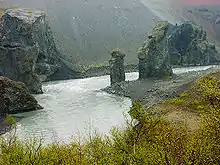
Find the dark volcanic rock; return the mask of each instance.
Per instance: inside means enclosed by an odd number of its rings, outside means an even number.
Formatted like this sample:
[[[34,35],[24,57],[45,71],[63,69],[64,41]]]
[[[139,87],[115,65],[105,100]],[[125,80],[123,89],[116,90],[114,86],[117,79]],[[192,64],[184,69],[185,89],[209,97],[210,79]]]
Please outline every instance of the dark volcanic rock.
[[[124,59],[125,55],[121,50],[117,49],[116,49],[112,51],[111,56],[112,56],[109,62],[110,70],[110,75],[111,85],[112,85],[119,82],[125,81],[125,76],[124,63]]]
[[[0,112],[1,114],[8,113],[16,113],[30,111],[40,109],[42,108],[35,99],[29,92],[24,83],[20,82],[15,82],[5,77],[0,76]]]
[[[52,33],[44,12],[40,11],[35,11],[24,9],[15,8],[17,9],[8,9],[4,11],[1,18],[0,27],[0,69],[0,74],[8,77],[16,81],[21,81],[25,83],[32,93],[42,93],[41,85],[41,81],[60,79],[73,78],[75,73],[64,64],[57,49],[53,39]]]
[[[206,37],[206,32],[202,30],[202,28],[193,24],[189,22],[186,22],[180,25],[174,26],[165,21],[158,23],[153,29],[152,34],[148,38],[148,39],[139,50],[138,54],[139,60],[139,70],[140,78],[159,77],[164,77],[168,76],[172,74],[171,65],[182,66],[189,66],[204,65],[217,64],[219,61],[219,55],[216,49],[215,45],[209,43]]]
[[[219,22],[220,18],[220,5],[203,5],[201,6],[200,6],[188,8],[185,9],[183,14],[184,14],[185,19],[189,20],[201,26],[207,33],[207,38],[213,42],[215,42],[216,45],[220,46],[220,26]]]
[[[170,24],[166,21],[160,21],[153,29],[152,35],[148,36],[148,41],[144,43],[142,47],[140,48],[138,52],[139,64],[139,79],[143,79],[151,77],[164,77],[172,75],[172,69],[170,63],[170,56],[168,50],[168,34],[167,36],[168,31],[172,25]]]
[[[215,64],[217,63],[219,59],[217,49],[216,51],[215,45],[209,43],[207,39],[207,35],[205,31],[200,27],[192,24],[188,22],[187,22],[177,26],[176,26],[170,35],[168,40],[169,46],[169,53],[171,57],[171,64],[174,65],[186,66],[193,65],[206,65]]]

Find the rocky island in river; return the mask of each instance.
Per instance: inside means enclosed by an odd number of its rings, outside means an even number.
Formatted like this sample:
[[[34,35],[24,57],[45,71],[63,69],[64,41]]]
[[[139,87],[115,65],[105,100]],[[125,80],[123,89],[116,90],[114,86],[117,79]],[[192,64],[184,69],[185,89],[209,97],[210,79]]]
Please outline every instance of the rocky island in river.
[[[187,15],[182,15],[185,20],[179,20],[175,23],[171,21],[161,21],[157,22],[150,33],[141,39],[145,40],[136,53],[133,43],[138,44],[135,35],[148,30],[149,26],[139,26],[144,20],[137,19],[130,21],[126,16],[131,15],[136,17],[138,13],[144,9],[151,12],[150,17],[154,12],[148,6],[144,6],[143,1],[129,1],[126,8],[125,1],[120,3],[112,1],[113,5],[106,1],[104,6],[98,3],[98,10],[94,11],[96,16],[109,12],[110,20],[101,30],[92,24],[88,23],[86,28],[81,24],[82,15],[65,15],[65,21],[71,19],[69,26],[73,26],[73,38],[80,44],[71,43],[71,48],[75,49],[72,56],[63,52],[56,41],[48,16],[43,11],[17,8],[1,9],[0,20],[0,133],[9,132],[0,138],[0,164],[75,164],[121,164],[125,165],[154,164],[178,165],[189,164],[219,164],[220,160],[219,156],[220,144],[219,127],[220,107],[220,81],[218,44],[212,44],[220,39],[218,35],[214,37],[210,33],[214,28],[214,35],[218,30],[219,20],[215,12],[211,12],[207,9],[189,10]],[[85,116],[94,117],[98,116],[102,128],[110,117],[116,118],[123,106],[123,99],[126,99],[125,103],[126,111],[130,115],[122,127],[114,127],[110,132],[111,136],[99,134],[89,127],[88,137],[80,136],[68,143],[52,141],[48,133],[45,138],[50,138],[51,145],[43,145],[42,139],[39,134],[49,130],[54,135],[65,134],[64,129],[69,134],[74,126],[85,121]],[[213,28],[202,27],[198,24],[198,20],[192,22],[186,21],[187,16],[192,21],[192,14],[199,16],[202,12],[203,17],[208,16]],[[104,54],[92,54],[94,43],[101,49],[95,52],[101,52],[107,48],[107,37],[111,36],[109,40],[120,48]],[[195,66],[209,66],[208,69],[181,73],[177,73],[173,67]],[[20,131],[27,130],[28,140],[21,139],[16,133],[17,125],[13,118],[9,114],[16,114],[18,122],[25,118],[28,120],[19,123]],[[106,55],[110,55],[108,64],[95,66],[89,62],[90,66],[77,67],[79,62],[87,59],[97,63],[106,59]],[[88,9],[91,4],[95,6],[95,1],[74,1],[76,9],[83,10]],[[132,81],[126,81],[126,71],[138,70],[139,79]],[[106,74],[111,75],[96,78],[72,80],[68,81],[49,82],[43,85],[45,81],[64,80],[97,76]],[[121,34],[107,35],[107,30],[111,31],[113,26],[120,26]],[[106,19],[91,20],[100,27]],[[127,66],[127,57],[137,62]],[[91,33],[96,36],[94,40],[89,40]],[[37,138],[32,138],[32,132],[37,133]],[[67,3],[63,1],[56,2],[61,5]],[[129,44],[122,46],[122,40]],[[105,34],[104,38],[101,37],[101,31]],[[89,23],[89,17],[83,15]],[[99,38],[103,44],[97,44]],[[129,22],[133,25],[125,27]],[[64,28],[63,31],[68,32],[68,28]],[[139,33],[134,29],[141,29]],[[156,20],[160,19],[158,13]],[[150,26],[154,20],[150,20]],[[131,41],[125,40],[131,37]],[[68,43],[61,41],[63,45]],[[60,12],[66,11],[59,9]],[[148,4],[150,0],[144,3]],[[89,50],[89,54],[85,54]]]
[[[220,55],[215,46],[208,41],[206,37],[206,33],[201,27],[189,22],[178,25],[173,25],[166,21],[161,21],[156,24],[148,38],[140,48],[138,51],[139,65],[139,79],[135,81],[124,81],[118,80],[117,82],[111,83],[112,85],[103,90],[113,94],[130,97],[131,99],[140,101],[148,107],[151,107],[162,100],[168,99],[176,96],[190,86],[194,81],[218,68],[215,68],[204,71],[185,73],[178,75],[174,75],[172,69],[176,66],[190,66],[213,65],[219,63]],[[111,72],[111,77],[116,77],[118,72],[117,73]],[[122,61],[120,65],[121,67],[123,62]]]

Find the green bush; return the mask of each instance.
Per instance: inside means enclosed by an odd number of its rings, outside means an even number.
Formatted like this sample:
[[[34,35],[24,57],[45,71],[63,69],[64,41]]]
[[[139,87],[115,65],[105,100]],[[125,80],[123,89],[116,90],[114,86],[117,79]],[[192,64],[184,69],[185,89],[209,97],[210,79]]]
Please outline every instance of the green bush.
[[[147,110],[142,105],[137,102],[133,101],[133,105],[130,111],[131,120],[127,120],[126,125],[124,129],[112,128],[110,136],[96,134],[85,137],[78,137],[71,140],[70,144],[56,143],[45,145],[41,139],[35,138],[23,141],[16,138],[15,134],[9,134],[7,138],[1,138],[0,145],[0,164],[9,165],[24,165],[28,164],[37,165],[108,165],[146,165],[144,164],[157,165],[163,164],[168,165],[216,165],[220,164],[220,110],[219,83],[214,79],[200,79],[198,89],[202,97],[196,99],[199,107],[206,104],[205,111],[201,114],[203,118],[200,129],[194,130],[189,130],[183,125],[171,123],[165,119],[163,113],[153,109]],[[15,121],[9,115],[5,123],[15,125]],[[178,96],[178,99],[187,99],[188,95]]]

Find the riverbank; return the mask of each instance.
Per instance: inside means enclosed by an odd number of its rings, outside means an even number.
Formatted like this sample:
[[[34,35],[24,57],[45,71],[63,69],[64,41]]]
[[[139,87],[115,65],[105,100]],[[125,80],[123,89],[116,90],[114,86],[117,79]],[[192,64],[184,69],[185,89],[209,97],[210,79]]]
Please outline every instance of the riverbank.
[[[81,79],[85,78],[98,77],[108,75],[110,75],[110,69],[108,65],[93,66],[93,65],[91,66],[84,66],[85,68],[83,69],[79,67],[78,67],[74,69],[78,70],[78,76],[76,76],[76,79]],[[138,66],[138,64],[129,64],[124,66],[125,73],[137,72],[139,71]],[[196,65],[186,65],[182,66],[178,65],[172,66],[173,70],[174,69],[191,68],[200,67],[206,67],[201,65],[194,66]],[[216,66],[220,64],[216,64],[212,66]]]
[[[69,135],[76,133],[76,129],[84,130],[84,128],[88,126],[85,123],[93,121],[94,126],[101,132],[107,132],[114,125],[121,124],[124,118],[123,116],[123,112],[128,112],[130,105],[130,99],[109,94],[99,90],[108,86],[110,81],[108,76],[103,76],[99,77],[94,77],[82,79],[77,79],[61,81],[48,82],[43,85],[44,94],[34,96],[45,109],[35,112],[17,114],[19,121],[19,130],[22,130],[21,134],[29,136],[29,134],[34,134],[34,136],[40,136],[41,132],[43,132],[43,138],[53,137],[53,132],[56,132],[57,136],[64,139],[68,139]],[[137,81],[132,81],[138,79],[138,72],[126,74],[126,79],[130,80],[129,84],[130,91],[125,91],[127,92],[120,95],[132,98],[134,100],[141,100],[144,102],[150,101],[148,103],[149,106],[163,99],[169,98],[179,92],[171,93],[175,91],[175,87],[167,96],[167,90],[171,90],[170,88],[176,85],[178,89],[184,90],[187,86],[181,85],[188,82],[192,76],[191,73],[185,74],[179,74],[191,70],[196,70],[193,75],[196,76],[198,70],[198,75],[203,75],[199,70],[209,68],[208,67],[202,67],[182,68],[174,69],[174,71],[178,76],[173,77],[173,79]],[[163,84],[170,84],[164,89]],[[60,116],[65,119],[65,124],[60,117]],[[157,86],[153,83],[156,81]],[[159,85],[160,89],[157,89]],[[146,94],[149,97],[145,97]],[[81,103],[85,103],[82,106]],[[78,119],[80,115],[80,121]]]
[[[176,71],[178,73],[173,75],[173,77],[171,77],[164,79],[159,80],[157,79],[151,79],[143,80],[129,81],[118,83],[112,86],[109,86],[101,90],[103,90],[107,92],[107,93],[114,94],[131,98],[132,100],[136,100],[142,103],[148,108],[149,108],[158,103],[164,100],[173,98],[185,90],[194,82],[198,79],[207,74],[217,70],[220,69],[219,65],[206,70],[188,71],[190,72],[183,73]]]
[[[92,67],[89,69],[76,79],[62,80],[66,82],[75,81],[75,83],[68,87],[70,88],[74,86],[76,90],[71,91],[73,92],[72,94],[77,93],[79,93],[77,89],[84,88],[84,84],[86,80],[86,78],[91,78],[90,83],[91,84],[91,88],[95,88],[95,90],[100,90],[98,89],[103,88],[108,85],[108,82],[107,77],[104,84],[100,82],[100,85],[96,87],[92,84],[94,84],[92,79],[94,78],[95,79],[99,77],[109,75],[109,67],[107,66],[103,66],[99,67],[95,66],[96,67]],[[5,114],[4,116],[0,116],[0,135],[4,134],[9,131],[8,126],[3,123],[6,118]],[[50,97],[50,94],[45,94],[48,92],[47,90],[54,91],[58,91],[62,90],[62,86],[58,87],[61,89],[57,89],[55,84],[53,88],[53,90],[52,89],[44,89],[44,94],[35,95],[35,98],[42,99],[44,99],[44,97]],[[44,110],[36,113],[43,115],[42,116],[43,116],[47,115],[46,111],[52,111],[51,113],[53,114],[53,112],[55,113],[50,106],[49,103],[44,103],[43,101],[42,105],[43,103]],[[126,68],[126,72],[136,72],[137,70],[137,66],[135,65],[128,65],[124,67]],[[60,79],[59,81],[55,81],[45,82],[46,84],[57,83],[61,81]],[[121,116],[121,120],[123,120],[123,116],[121,111],[118,111],[118,116]],[[84,96],[84,90],[80,92],[82,99],[83,97],[87,97],[89,96]],[[117,105],[123,106],[125,108],[126,106],[129,110],[129,107],[125,105],[117,103]],[[56,95],[63,95],[59,93],[54,93],[54,97],[59,97]],[[68,100],[63,106],[64,107],[72,100]],[[64,95],[59,99],[61,100],[65,100],[65,95]],[[66,113],[71,113],[73,118],[74,118],[74,116],[71,111],[67,111]],[[106,95],[103,101],[105,102],[106,101],[107,102],[107,97]],[[23,116],[23,113],[21,113],[16,115],[20,116],[19,115]],[[78,102],[75,100],[79,100],[76,98],[78,97],[74,98],[75,102]],[[94,107],[92,109],[96,107],[96,105],[90,105]],[[57,109],[61,108],[58,104]],[[108,102],[112,102],[114,100],[109,100]],[[68,85],[64,82],[64,86]],[[109,125],[104,123],[101,125]],[[72,97],[71,92],[70,91],[69,96],[71,95]],[[66,107],[65,110],[61,110],[65,113]],[[95,82],[97,83],[100,81],[98,80]],[[115,105],[114,108],[119,107]],[[40,120],[43,118],[41,117],[41,118],[36,120]],[[79,114],[79,111],[75,112]],[[61,112],[60,115],[64,115]],[[53,134],[50,132],[49,130],[49,134]],[[24,116],[28,118],[25,114]],[[46,127],[46,132],[48,131]],[[89,85],[86,86],[89,88]],[[80,124],[83,125],[83,122]],[[58,112],[56,111],[56,113],[60,113]],[[75,129],[71,129],[69,130],[73,130]],[[33,113],[35,113],[34,110]],[[117,121],[116,123],[119,121],[115,120]],[[109,112],[111,115],[110,111]]]
[[[4,122],[6,119],[6,114],[1,114],[0,117],[0,135],[2,135],[9,131],[9,126],[4,123]]]
[[[174,99],[168,100],[162,103],[167,108],[175,111],[178,116],[182,112],[194,115],[193,122],[197,122],[198,127],[193,129],[188,129],[187,125],[183,122],[170,121],[165,118],[163,111],[144,111],[146,109],[140,104],[134,101],[130,113],[133,122],[126,122],[124,128],[114,127],[111,131],[110,136],[97,133],[92,131],[88,134],[78,134],[78,137],[71,138],[70,143],[66,143],[60,140],[50,144],[45,144],[41,137],[27,140],[20,140],[15,136],[8,136],[8,138],[2,139],[0,147],[1,151],[0,164],[59,164],[83,164],[87,165],[94,164],[144,164],[199,164],[203,165],[210,164],[219,164],[220,160],[219,153],[220,146],[219,145],[219,121],[220,117],[219,112],[220,107],[219,96],[220,88],[219,84],[220,76],[220,72],[218,71],[203,77],[180,95]],[[195,121],[195,117],[199,118],[199,121]]]
[[[110,74],[110,69],[109,65],[102,65],[98,66],[100,65],[95,66],[91,65],[93,66],[85,66],[85,68],[81,69],[83,68],[77,68],[78,71],[79,69],[79,74],[77,78],[78,79],[94,77],[98,77],[108,75]],[[125,65],[124,68],[126,73],[137,72],[138,72],[138,65],[134,64],[128,64],[130,65]]]

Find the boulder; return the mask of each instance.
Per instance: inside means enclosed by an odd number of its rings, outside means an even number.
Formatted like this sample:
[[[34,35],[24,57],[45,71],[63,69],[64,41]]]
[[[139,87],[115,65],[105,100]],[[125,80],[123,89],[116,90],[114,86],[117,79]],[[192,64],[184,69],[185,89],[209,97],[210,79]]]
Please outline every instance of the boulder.
[[[148,39],[142,46],[139,50],[138,52],[139,64],[139,78],[142,79],[154,77],[164,77],[171,76],[172,74],[172,70],[170,62],[170,56],[168,50],[168,36],[167,34],[172,26],[171,24],[170,24],[166,21],[161,21],[153,28],[153,32],[152,33],[148,38]]]
[[[50,28],[49,23],[44,12],[42,11],[35,11],[26,9],[14,8],[5,10],[2,14],[0,22],[0,75],[6,76],[13,80],[18,81],[24,82],[32,93],[42,93],[42,88],[41,81],[54,80],[61,79],[74,78],[75,72],[69,68],[67,66],[63,61],[61,55],[57,49],[53,39],[53,35]]]
[[[13,81],[8,78],[0,76],[0,113],[2,114],[7,113],[12,114],[14,113],[25,112],[40,109],[42,108],[35,99],[30,93],[28,89],[25,85],[25,84],[21,82],[17,82]]]
[[[120,49],[116,49],[111,52],[111,58],[109,62],[110,72],[110,77],[111,85],[113,85],[113,84],[125,81],[125,77],[124,64],[124,59],[125,55]]]
[[[25,83],[30,90],[34,93],[42,93],[42,87],[41,82],[38,77],[34,71],[34,68],[36,63],[38,50],[37,47],[12,47],[4,45],[3,47],[1,44],[0,49],[0,76],[6,76],[13,80],[17,81],[21,81]]]

